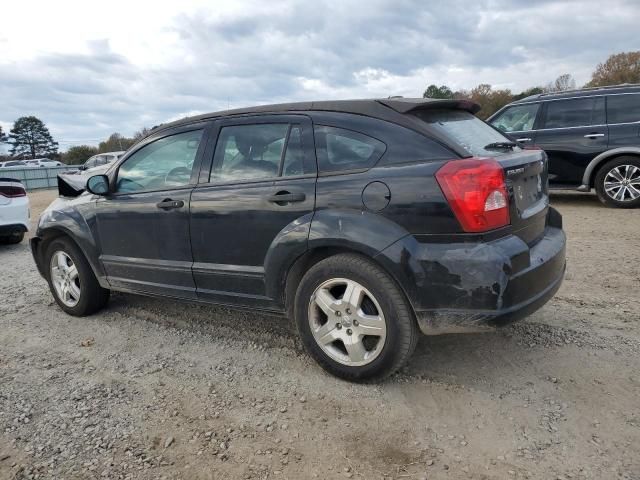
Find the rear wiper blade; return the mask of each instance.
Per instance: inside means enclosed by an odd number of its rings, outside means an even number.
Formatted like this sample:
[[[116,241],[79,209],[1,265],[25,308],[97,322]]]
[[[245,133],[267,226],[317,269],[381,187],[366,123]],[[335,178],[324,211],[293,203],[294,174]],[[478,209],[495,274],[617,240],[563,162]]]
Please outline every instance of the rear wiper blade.
[[[501,149],[506,148],[513,149],[513,148],[518,146],[518,144],[514,142],[495,142],[486,145],[482,148],[489,150],[490,149]]]

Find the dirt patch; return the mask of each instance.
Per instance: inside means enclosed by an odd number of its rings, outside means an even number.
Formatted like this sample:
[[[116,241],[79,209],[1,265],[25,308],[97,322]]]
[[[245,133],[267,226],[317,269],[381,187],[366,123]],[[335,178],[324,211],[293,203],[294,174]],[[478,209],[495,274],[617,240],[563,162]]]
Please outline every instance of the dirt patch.
[[[328,376],[302,352],[292,324],[280,318],[212,307],[116,294],[105,311],[84,320],[67,316],[55,306],[44,282],[37,274],[26,243],[0,248],[0,478],[41,478],[224,479],[229,478],[492,479],[519,478],[570,479],[640,479],[640,272],[637,261],[640,233],[640,212],[604,209],[591,194],[555,194],[551,202],[562,212],[568,237],[568,277],[552,302],[527,320],[493,333],[422,338],[408,367],[387,381],[377,385],[353,385]],[[54,196],[54,192],[30,193],[33,220]]]

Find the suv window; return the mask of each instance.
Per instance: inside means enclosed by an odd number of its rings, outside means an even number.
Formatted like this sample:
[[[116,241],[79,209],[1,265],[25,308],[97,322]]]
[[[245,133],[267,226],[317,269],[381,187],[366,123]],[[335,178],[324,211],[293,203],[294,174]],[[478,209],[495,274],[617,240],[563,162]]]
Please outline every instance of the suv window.
[[[471,154],[477,156],[494,156],[512,152],[508,149],[500,150],[492,149],[486,151],[484,147],[492,143],[501,142],[512,142],[497,130],[492,127],[469,112],[462,110],[425,110],[427,111],[417,111],[416,116],[430,125],[430,127],[454,139],[457,143],[463,147]]]
[[[163,190],[189,185],[194,162],[201,139],[204,130],[200,129],[164,137],[146,145],[131,155],[120,167],[118,173],[117,192],[132,192],[150,190]]]
[[[256,124],[227,126],[222,128],[219,135],[214,156],[213,169],[209,181],[235,181],[259,179],[276,177],[280,175],[299,175],[304,173],[304,154],[301,142],[301,126],[283,123],[275,124]],[[286,145],[286,151],[282,156]]]
[[[640,94],[622,94],[618,95],[612,95],[607,97],[607,123],[611,124],[618,123],[623,123],[636,122],[640,121]]]
[[[348,130],[334,127],[317,125],[314,129],[318,167],[320,172],[332,172],[368,168],[374,165],[382,156],[386,150],[386,146],[383,142],[363,134]]]
[[[491,121],[491,124],[502,131],[507,132],[527,131],[532,130],[540,104],[534,104],[518,105],[506,108],[501,114]]]
[[[543,128],[549,129],[597,125],[601,125],[605,123],[605,105],[604,97],[595,97],[561,100],[556,100],[547,102]]]

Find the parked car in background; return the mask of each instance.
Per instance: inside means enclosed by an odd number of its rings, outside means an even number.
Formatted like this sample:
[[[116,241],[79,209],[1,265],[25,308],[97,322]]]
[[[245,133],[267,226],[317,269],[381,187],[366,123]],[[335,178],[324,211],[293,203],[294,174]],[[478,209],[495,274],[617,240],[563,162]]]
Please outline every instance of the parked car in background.
[[[55,301],[67,313],[83,317],[104,307],[112,290],[264,310],[295,317],[305,348],[325,370],[351,381],[385,377],[402,366],[415,348],[419,330],[428,335],[489,329],[526,316],[546,303],[559,288],[565,272],[565,237],[560,214],[548,205],[546,154],[540,150],[523,150],[474,115],[480,106],[466,100],[394,99],[317,102],[265,106],[204,115],[174,122],[155,129],[104,174],[89,177],[85,191],[74,198],[57,198],[41,216],[31,248],[40,273],[46,278]]]
[[[124,155],[125,151],[118,151],[116,152],[109,152],[96,155],[91,157],[81,166],[81,170],[89,170],[89,169],[104,165],[107,165],[119,159]]]
[[[5,178],[0,175],[0,243],[8,244],[12,244],[21,242],[29,228],[30,219],[29,202],[24,185],[18,180],[9,178]]]
[[[38,159],[24,160],[24,163],[28,166],[39,167],[58,167],[62,166],[63,167],[67,165],[59,161],[44,158],[42,159]]]
[[[640,85],[617,85],[619,86],[591,88],[531,96],[507,105],[489,118],[488,122],[524,147],[538,147],[545,150],[549,158],[549,182],[552,187],[569,188],[587,192],[594,187],[600,200],[607,206],[629,208],[640,206]]]
[[[67,171],[58,174],[58,178],[63,179],[65,184],[72,187],[74,190],[79,191],[85,188],[87,179],[91,176],[106,172],[114,162],[123,156],[124,152],[109,152],[111,153],[100,154],[89,158],[79,169]]]
[[[21,160],[11,160],[0,163],[0,169],[3,168],[7,169],[10,168],[24,168],[28,167],[28,164]]]

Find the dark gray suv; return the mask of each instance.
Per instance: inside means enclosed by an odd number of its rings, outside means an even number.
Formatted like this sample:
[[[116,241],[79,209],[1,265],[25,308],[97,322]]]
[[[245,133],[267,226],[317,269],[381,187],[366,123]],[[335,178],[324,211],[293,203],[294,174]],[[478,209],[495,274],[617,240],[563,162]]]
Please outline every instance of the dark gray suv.
[[[614,207],[631,208],[640,206],[640,85],[618,85],[531,96],[505,106],[488,119],[489,123],[500,130],[525,148],[538,147],[546,151],[549,158],[549,182],[551,187],[571,188],[586,192],[594,188],[603,204]]]

